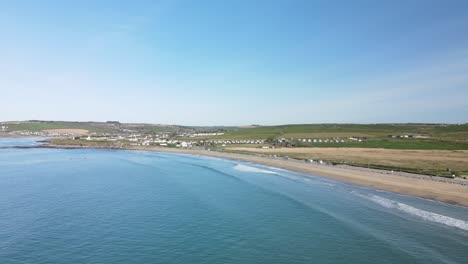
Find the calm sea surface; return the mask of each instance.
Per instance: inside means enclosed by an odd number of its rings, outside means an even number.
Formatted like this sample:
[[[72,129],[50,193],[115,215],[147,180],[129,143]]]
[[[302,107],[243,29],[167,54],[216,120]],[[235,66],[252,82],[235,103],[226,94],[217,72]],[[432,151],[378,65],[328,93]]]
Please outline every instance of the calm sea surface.
[[[0,264],[77,263],[243,263],[468,263],[468,208],[361,188],[318,177],[309,177],[286,171],[247,163],[194,156],[133,151],[38,149],[14,149],[7,146],[35,144],[33,139],[0,139]]]

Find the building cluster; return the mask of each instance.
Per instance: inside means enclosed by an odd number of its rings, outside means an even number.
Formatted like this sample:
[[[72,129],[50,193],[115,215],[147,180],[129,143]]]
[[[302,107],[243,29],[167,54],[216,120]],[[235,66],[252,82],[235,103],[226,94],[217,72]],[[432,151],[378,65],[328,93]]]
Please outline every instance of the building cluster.
[[[225,134],[222,132],[185,133],[164,132],[160,132],[152,134],[141,132],[126,130],[119,133],[92,133],[88,135],[68,134],[62,132],[56,133],[53,131],[29,131],[25,130],[19,131],[9,131],[6,125],[0,124],[1,131],[14,135],[45,137],[58,137],[67,138],[71,140],[100,141],[114,142],[121,145],[126,144],[134,146],[148,146],[179,147],[183,148],[200,147],[220,146],[224,147],[228,145],[250,144],[255,145],[260,148],[274,148],[280,146],[296,146],[300,143],[310,144],[317,143],[342,143],[354,141],[363,142],[366,138],[357,137],[341,138],[336,137],[330,138],[287,138],[265,139],[216,139],[215,136],[220,136]],[[208,139],[202,138],[195,137],[208,137]]]
[[[344,143],[352,141],[362,142],[366,140],[366,138],[358,137],[350,137],[345,139],[336,137],[332,137],[334,138],[278,138],[274,140],[274,143],[282,144],[285,143],[298,143],[296,142],[303,143]]]
[[[409,134],[405,134],[403,135],[388,135],[389,138],[394,138],[398,139],[411,138],[415,137],[415,135]]]
[[[152,146],[150,145],[157,146],[164,146],[162,147],[170,146],[188,148],[190,148],[199,144],[195,141],[185,141],[169,139],[165,139],[155,138],[157,139],[149,140],[145,140],[140,144],[143,146]]]
[[[310,163],[323,164],[329,164],[327,163],[322,160],[307,159],[305,161]]]
[[[291,140],[304,143],[345,143],[345,141],[344,139],[336,138],[327,138],[323,139],[309,138],[295,138]]]
[[[367,138],[355,137],[349,137],[348,139],[352,141],[354,141],[361,142],[365,140]]]
[[[187,137],[199,137],[216,136],[220,136],[225,134],[221,132],[211,132],[209,133],[184,133],[178,136]]]
[[[206,143],[211,144],[220,144],[224,146],[226,145],[235,144],[261,144],[265,143],[265,140],[261,139],[256,139],[258,140],[209,140],[205,141]],[[203,141],[200,142],[203,143]]]
[[[168,134],[162,133],[164,134],[150,135],[137,134],[117,135],[89,135],[85,137],[74,136],[70,138],[73,140],[100,141],[107,141],[123,143],[125,142],[132,146],[163,146],[186,147],[191,147],[198,142],[194,141],[184,141],[180,140],[170,139]]]
[[[122,143],[126,141],[129,145],[136,146],[165,146],[178,147],[189,148],[195,146],[199,146],[220,145],[224,146],[232,144],[264,144],[265,140],[261,139],[251,140],[184,140],[171,138],[166,134],[157,135],[151,136],[152,135],[134,134],[127,135],[89,135],[85,137],[73,136],[69,139],[76,140],[99,141],[117,141]]]

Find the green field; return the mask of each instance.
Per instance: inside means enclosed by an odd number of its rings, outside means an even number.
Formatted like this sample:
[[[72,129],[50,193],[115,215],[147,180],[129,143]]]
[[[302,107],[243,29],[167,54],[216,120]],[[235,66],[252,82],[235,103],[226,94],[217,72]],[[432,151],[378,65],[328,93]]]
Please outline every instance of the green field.
[[[367,141],[361,142],[330,143],[305,143],[299,142],[294,144],[294,146],[299,147],[330,147],[353,148],[376,148],[399,149],[409,149],[432,150],[468,150],[468,143],[466,143],[455,141],[431,140],[429,139],[424,140],[418,139],[404,139],[400,140],[384,139],[372,139]]]
[[[243,139],[308,138],[323,139],[356,137],[367,138],[362,142],[328,143],[302,143],[295,141],[291,142],[294,146],[305,147],[352,147],[375,148],[406,149],[421,149],[426,150],[430,149],[441,150],[464,150],[468,149],[468,125],[410,124],[374,124],[370,125],[354,124],[310,124],[306,125],[294,125],[266,126],[251,128],[240,129],[236,131],[230,131],[221,136],[217,136],[216,139]],[[408,138],[396,139],[387,137],[391,135],[399,136],[409,134],[425,138]]]
[[[8,131],[27,131],[36,132],[44,130],[57,129],[82,129],[87,130],[91,133],[95,133],[99,134],[108,133],[112,134],[117,133],[121,133],[125,130],[133,131],[136,133],[141,133],[145,134],[149,133],[174,132],[178,130],[178,126],[169,126],[145,124],[110,124],[103,122],[77,122],[55,121],[35,121],[31,122],[14,122],[4,123],[4,125],[8,126]]]
[[[175,136],[179,133],[191,132],[196,133],[210,131],[222,132],[226,133],[220,136],[185,138],[178,139],[197,140],[205,139],[217,140],[268,139],[268,144],[284,148],[270,149],[269,155],[286,156],[297,159],[320,159],[335,163],[357,166],[409,172],[449,177],[453,174],[459,177],[466,177],[468,173],[468,163],[465,162],[468,148],[468,125],[390,124],[365,125],[351,124],[320,124],[302,125],[260,126],[249,128],[211,129],[207,127],[188,127],[140,124],[127,124],[111,125],[104,123],[55,122],[51,123],[23,123],[15,126],[8,125],[16,129],[26,129],[32,131],[51,129],[79,128],[88,130],[92,132],[115,131],[120,132],[129,130],[141,133],[152,133],[169,132],[171,136]],[[124,141],[116,142],[54,139],[53,142],[58,145],[78,145],[96,147],[119,147],[123,145],[129,146],[130,142]],[[276,143],[275,138],[316,138],[329,139],[338,137],[347,141],[343,143],[307,143],[296,140],[291,140],[287,143]],[[220,144],[206,146],[222,151],[238,151],[230,148],[241,147],[252,148],[247,153],[262,154],[258,144],[227,144],[226,148]],[[374,148],[375,153],[370,156],[349,153],[349,149],[345,152],[346,148]],[[388,150],[398,151],[392,156],[383,157],[379,155]],[[341,148],[329,154],[319,149],[332,147]],[[419,137],[405,138],[393,138],[388,135],[407,135],[409,134]],[[353,136],[365,138],[362,142],[346,139]],[[411,150],[420,150],[424,153],[406,154]],[[297,147],[292,152],[283,147]],[[425,157],[429,152],[433,157]],[[316,152],[307,152],[311,150]]]
[[[123,127],[125,128],[134,130],[140,133],[148,134],[155,133],[170,133],[178,131],[179,128],[176,126],[166,126],[160,125],[144,124],[136,126],[132,125],[125,125],[124,123]]]
[[[85,122],[62,122],[58,121],[56,122],[28,122],[8,123],[4,124],[8,126],[8,131],[29,131],[36,132],[44,130],[55,129],[83,129],[87,130],[91,133],[113,133],[118,131],[114,126],[103,123]]]
[[[305,124],[302,125],[261,126],[253,128],[246,128],[235,131],[228,132],[221,137],[228,138],[265,138],[269,137],[300,138],[320,138],[343,137],[359,136],[360,137],[385,137],[389,135],[417,134],[445,140],[468,140],[468,125],[447,125],[415,124]]]
[[[176,137],[182,140],[241,140],[268,139],[272,141],[278,138],[309,138],[322,139],[358,137],[366,139],[362,142],[348,141],[344,143],[304,143],[296,141],[291,141],[292,146],[305,147],[347,147],[403,149],[442,150],[468,150],[468,125],[414,124],[312,124],[269,126],[256,126],[247,128],[239,127],[225,127],[221,126],[207,127],[194,127],[170,125],[138,124],[111,124],[103,122],[95,122],[29,121],[27,122],[7,123],[9,131],[27,130],[34,132],[51,129],[84,129],[92,133],[133,133],[146,134],[169,133],[172,138],[181,133],[220,132],[225,134],[220,136],[188,137]],[[417,136],[413,138],[403,138],[399,139],[387,137],[390,135],[399,136],[408,134]]]

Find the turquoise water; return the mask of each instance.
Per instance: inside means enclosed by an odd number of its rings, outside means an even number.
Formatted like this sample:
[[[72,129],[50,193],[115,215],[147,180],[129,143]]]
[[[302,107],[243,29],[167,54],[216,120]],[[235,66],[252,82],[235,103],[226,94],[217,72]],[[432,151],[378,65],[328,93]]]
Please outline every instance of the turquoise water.
[[[468,263],[468,208],[356,187],[319,177],[310,177],[282,170],[247,163],[194,156],[133,151],[38,149],[16,149],[3,147],[14,145],[31,145],[31,139],[0,140],[0,202],[0,263],[262,263]]]
[[[41,143],[40,141],[45,139],[43,138],[0,138],[0,148],[5,148],[19,146],[25,147],[26,146],[31,146],[40,145]]]

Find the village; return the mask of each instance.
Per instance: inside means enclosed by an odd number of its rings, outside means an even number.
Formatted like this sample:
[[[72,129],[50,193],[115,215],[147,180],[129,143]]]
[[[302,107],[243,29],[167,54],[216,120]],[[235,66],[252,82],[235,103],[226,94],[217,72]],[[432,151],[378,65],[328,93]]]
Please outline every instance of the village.
[[[177,138],[190,136],[186,133],[170,137],[170,133],[161,133],[159,134],[148,135],[140,134],[114,135],[88,135],[87,137],[73,136],[69,137],[69,139],[74,140],[99,141],[106,141],[122,143],[127,143],[131,146],[155,146],[166,147],[187,148],[209,146],[224,146],[232,144],[263,144],[265,140],[214,140],[207,139],[193,140],[187,140],[179,139]]]
[[[423,154],[434,160],[432,149],[445,150],[467,149],[459,139],[461,131],[465,131],[465,126],[459,125],[350,125],[294,125],[266,127],[259,126],[246,128],[236,127],[196,127],[158,124],[122,123],[117,121],[99,122],[90,122],[39,121],[31,120],[23,122],[0,122],[0,137],[32,137],[43,140],[54,146],[123,149],[162,149],[167,147],[167,151],[202,151],[251,154],[271,157],[275,159],[283,159],[322,165],[333,164],[350,164],[354,166],[380,168],[432,175],[443,175],[451,178],[465,175],[466,166],[453,159],[426,167],[421,167],[420,163],[430,159],[419,154],[426,148],[432,151]],[[437,134],[441,129],[454,131],[453,137],[450,133]],[[404,155],[414,150],[416,154]],[[394,152],[398,154],[385,156]],[[452,153],[450,155],[464,155]]]
[[[171,132],[149,133],[136,133],[132,130],[122,129],[120,133],[89,133],[85,134],[75,132],[71,129],[67,130],[62,129],[54,129],[38,131],[20,130],[9,130],[7,125],[1,125],[0,135],[7,136],[34,137],[56,138],[76,141],[99,142],[112,142],[117,145],[173,147],[180,148],[205,147],[225,147],[229,145],[255,145],[259,148],[270,148],[296,146],[304,146],[323,143],[323,144],[332,143],[337,144],[355,141],[360,142],[367,139],[356,137],[340,138],[336,137],[324,138],[287,138],[265,139],[229,139],[225,138],[221,139],[226,133],[217,131],[213,132],[183,132],[177,133]]]

